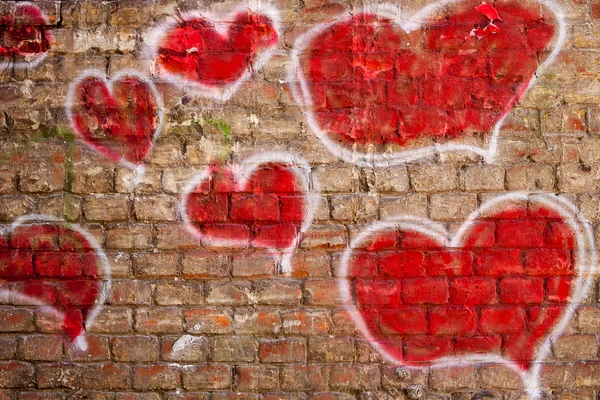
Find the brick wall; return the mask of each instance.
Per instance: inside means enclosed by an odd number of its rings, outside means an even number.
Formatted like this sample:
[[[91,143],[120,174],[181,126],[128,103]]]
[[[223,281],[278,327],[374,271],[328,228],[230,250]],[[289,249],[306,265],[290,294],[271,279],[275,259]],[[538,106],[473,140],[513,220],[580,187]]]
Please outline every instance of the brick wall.
[[[491,6],[468,0],[426,8],[428,0],[391,3],[321,0],[207,4],[194,1],[0,1],[0,399],[194,399],[211,400],[244,399],[380,400],[393,399],[596,399],[600,394],[599,317],[595,246],[600,218],[599,176],[600,144],[599,82],[600,3],[592,0],[496,2]]]

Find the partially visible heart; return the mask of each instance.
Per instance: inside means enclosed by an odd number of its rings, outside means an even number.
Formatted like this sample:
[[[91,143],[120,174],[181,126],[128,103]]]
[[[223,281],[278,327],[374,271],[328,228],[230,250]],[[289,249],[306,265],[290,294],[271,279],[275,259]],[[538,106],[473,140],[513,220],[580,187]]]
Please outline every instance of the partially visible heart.
[[[585,254],[594,248],[581,237],[586,228],[574,219],[566,207],[554,203],[550,197],[531,197],[520,204],[508,195],[490,207],[486,205],[459,229],[455,237],[448,244],[444,228],[430,222],[410,220],[378,224],[362,233],[342,258],[342,274],[346,279],[340,287],[357,324],[363,332],[387,358],[404,365],[423,366],[455,360],[487,359],[491,356],[501,357],[526,371],[543,350],[541,345],[551,332],[553,336],[561,333],[554,330],[561,318],[571,315],[575,304],[581,300],[582,282],[576,283],[583,274],[582,268],[593,268]]]
[[[0,66],[7,65],[12,62],[17,68],[36,65],[42,60],[46,53],[50,49],[51,35],[49,29],[49,23],[42,11],[34,4],[27,2],[21,2],[16,4],[14,13],[10,15],[0,15]]]
[[[58,317],[62,319],[64,331],[72,341],[84,334],[85,327],[90,325],[104,300],[104,292],[100,278],[108,279],[109,266],[106,257],[92,236],[77,226],[59,222],[50,217],[36,215],[28,218],[22,218],[12,225],[11,230],[0,238],[0,279],[9,284],[9,297],[17,304],[30,304],[49,306]]]
[[[297,78],[300,84],[295,91],[297,100],[308,107],[305,112],[312,129],[336,155],[354,162],[357,158],[369,160],[369,153],[375,148],[375,160],[383,159],[386,149],[398,157],[403,150],[448,142],[462,136],[487,134],[524,94],[538,68],[549,55],[544,50],[555,34],[555,21],[549,20],[550,10],[513,1],[496,1],[494,5],[501,18],[492,24],[479,6],[480,0],[466,0],[454,3],[447,15],[435,21],[432,16],[421,14],[405,21],[377,11],[346,15],[313,29],[297,40],[294,55]],[[474,33],[487,29],[489,25],[494,27],[493,33],[480,36]]]
[[[70,88],[66,108],[67,113],[75,131],[87,145],[114,161],[122,163],[132,168],[143,164],[161,130],[163,114],[161,98],[153,83],[134,72],[121,72],[108,83],[100,72],[86,71]]]
[[[246,160],[240,165],[212,165],[192,179],[185,189],[181,204],[181,214],[190,232],[211,246],[222,247],[252,247],[268,249],[276,253],[290,253],[297,245],[302,233],[310,226],[314,213],[314,200],[310,193],[308,178],[308,167],[303,160],[283,155],[265,153]]]
[[[182,21],[165,25],[158,29],[155,47],[156,57],[154,61],[158,74],[187,86],[191,84],[199,89],[201,95],[225,100],[231,96],[238,86],[263,64],[271,55],[279,40],[277,13],[264,9],[254,11],[244,7],[236,11],[222,21],[206,13],[194,12],[184,15]]]

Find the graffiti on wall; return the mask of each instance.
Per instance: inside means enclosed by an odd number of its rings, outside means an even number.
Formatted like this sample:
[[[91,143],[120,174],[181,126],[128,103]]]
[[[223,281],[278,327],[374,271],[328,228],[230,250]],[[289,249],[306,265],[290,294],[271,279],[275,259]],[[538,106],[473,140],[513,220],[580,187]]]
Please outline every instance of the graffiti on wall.
[[[499,2],[494,6],[467,1],[463,2],[443,2],[429,5],[409,18],[399,15],[392,6],[381,5],[357,14],[345,14],[332,21],[317,26],[297,38],[292,56],[294,68],[289,78],[296,101],[304,107],[306,118],[312,131],[332,153],[346,161],[364,165],[392,165],[415,160],[445,151],[470,151],[483,156],[489,163],[495,156],[499,130],[506,115],[560,50],[564,40],[565,28],[561,10],[546,1],[529,5],[516,2]],[[486,148],[461,143],[460,138],[485,135]],[[434,21],[432,15],[448,4],[449,14]],[[551,53],[543,52],[553,38],[554,46]]]
[[[539,396],[541,363],[548,358],[552,339],[562,334],[575,309],[591,287],[597,259],[591,227],[571,203],[555,195],[510,193],[485,202],[454,232],[444,224],[403,215],[376,222],[356,235],[340,259],[341,279],[338,289],[360,333],[391,363],[417,368],[500,362],[519,374],[531,398]],[[396,165],[446,151],[472,151],[493,162],[503,119],[562,48],[565,32],[562,11],[550,1],[480,3],[470,0],[436,2],[407,18],[386,4],[342,15],[307,30],[297,38],[290,60],[294,67],[289,77],[294,99],[302,107],[310,129],[333,155],[360,166]],[[151,79],[136,71],[121,71],[107,80],[104,71],[86,71],[69,86],[65,108],[71,127],[82,142],[108,159],[136,171],[135,184],[139,182],[163,124],[163,99],[153,80],[160,79],[217,101],[225,102],[272,57],[281,41],[278,12],[270,7],[245,5],[224,16],[202,11],[189,12],[161,24],[151,36]],[[298,154],[264,151],[235,162],[216,161],[196,173],[179,195],[179,221],[205,249],[226,253],[239,250],[266,251],[274,256],[282,274],[292,273],[292,258],[313,223],[321,191],[308,163]],[[103,304],[110,286],[110,266],[98,242],[82,228],[48,216],[31,215],[17,219],[0,239],[0,294],[16,305],[43,306],[61,321],[61,330],[83,350],[86,346],[85,333]],[[13,15],[0,18],[0,57],[18,67],[38,63],[49,49],[48,21],[37,7],[21,2]],[[183,352],[195,339],[186,333],[172,348],[172,353]],[[481,147],[462,143],[463,138],[481,138]]]
[[[20,2],[14,5],[14,9],[11,13],[0,16],[0,69],[5,69],[12,65],[16,68],[34,67],[44,59],[51,45],[51,34],[48,28],[49,23],[45,15],[35,4],[28,2]]]
[[[342,258],[340,288],[355,322],[363,333],[389,361],[413,367],[440,366],[487,362],[504,363],[519,373],[526,388],[534,394],[539,387],[540,364],[549,354],[551,337],[559,336],[569,321],[575,308],[591,287],[596,260],[592,230],[589,224],[578,219],[577,211],[572,204],[554,195],[505,194],[484,204],[451,236],[444,225],[426,220],[401,216],[373,224],[354,239]]]
[[[303,234],[312,223],[318,198],[313,192],[318,184],[310,181],[310,167],[302,158],[294,154],[266,152],[245,159],[240,165],[213,165],[196,175],[185,188],[181,203],[181,215],[189,231],[209,246],[224,247],[255,247],[269,250],[279,259],[282,272],[291,272],[290,259]]]
[[[82,349],[86,349],[85,329],[91,325],[105,300],[107,292],[110,288],[110,265],[102,249],[93,236],[76,224],[66,223],[54,217],[42,215],[28,215],[17,219],[0,237],[0,280],[3,284],[0,295],[7,296],[13,304],[41,306],[52,315],[62,322],[62,329],[76,345]]]
[[[113,161],[118,162],[136,171],[137,175],[134,179],[134,184],[140,181],[144,172],[144,163],[149,154],[156,139],[159,135],[163,124],[163,108],[161,96],[151,81],[134,71],[121,71],[108,82],[101,71],[85,71],[71,86],[67,95],[66,112],[74,130],[86,145]]]
[[[195,94],[224,101],[229,99],[241,85],[273,55],[280,38],[279,25],[279,14],[276,10],[263,4],[256,6],[243,4],[227,15],[223,16],[204,11],[195,11],[187,13],[173,21],[169,21],[157,28],[149,42],[152,50],[153,68],[156,75],[183,87],[192,86]]]

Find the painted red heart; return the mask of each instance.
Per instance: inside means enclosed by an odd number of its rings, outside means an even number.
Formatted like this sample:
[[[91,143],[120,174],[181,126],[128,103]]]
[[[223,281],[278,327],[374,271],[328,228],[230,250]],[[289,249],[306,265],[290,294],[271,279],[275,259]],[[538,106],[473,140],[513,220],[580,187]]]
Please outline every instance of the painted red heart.
[[[87,71],[71,86],[67,101],[67,113],[75,131],[87,145],[114,161],[119,162],[133,168],[143,163],[162,127],[162,100],[153,83],[134,72],[121,72],[108,83],[100,72]]]
[[[308,179],[305,166],[283,161],[266,161],[273,157],[266,156],[260,161],[247,160],[243,165],[212,165],[192,179],[185,191],[182,201],[181,213],[190,231],[210,245],[220,247],[256,247],[281,252],[294,248],[301,234],[311,224],[313,211],[308,192]]]
[[[404,149],[418,148],[433,143],[446,143],[461,136],[487,134],[525,93],[536,71],[549,54],[543,52],[555,33],[554,23],[537,8],[512,1],[499,1],[494,3],[502,20],[490,24],[499,30],[482,36],[475,33],[490,25],[489,17],[474,8],[481,2],[469,0],[452,4],[448,15],[434,21],[432,16],[420,15],[403,23],[395,21],[396,16],[377,12],[346,15],[333,22],[315,28],[298,39],[294,51],[297,79],[300,83],[294,93],[300,103],[307,105],[306,115],[312,129],[334,154],[356,162],[357,154],[366,160],[371,160],[366,149],[376,148],[376,161],[385,150],[394,150],[396,155]],[[421,157],[423,152],[407,153],[404,161]]]
[[[570,318],[574,302],[581,300],[582,285],[575,277],[587,263],[585,252],[593,247],[583,243],[580,227],[571,217],[569,211],[544,197],[519,203],[508,196],[492,207],[482,206],[480,213],[462,226],[447,245],[445,228],[429,223],[409,220],[379,224],[361,235],[342,259],[342,275],[347,278],[340,286],[355,320],[362,331],[389,360],[409,366],[423,366],[455,360],[481,359],[495,355],[511,362],[523,371],[527,370],[534,359],[543,358],[541,344],[551,332],[553,336],[561,333],[554,330],[562,318]]]
[[[249,157],[239,164],[227,165],[212,165],[194,177],[187,185],[182,196],[180,213],[189,231],[209,246],[220,247],[251,247],[269,250],[279,261],[282,273],[291,272],[291,259],[294,249],[312,223],[319,198],[313,192],[318,192],[318,183],[314,178],[309,182],[310,168],[306,161],[296,155],[287,153],[266,152]]]
[[[10,232],[0,237],[0,279],[10,285],[9,297],[20,304],[49,306],[58,317],[62,319],[64,331],[73,341],[84,333],[85,326],[91,324],[104,298],[100,277],[107,279],[109,268],[105,255],[92,237],[82,229],[75,225],[69,225],[56,221],[50,217],[36,216],[29,218],[22,218],[12,225]]]
[[[23,67],[35,65],[41,61],[50,48],[51,36],[49,29],[49,23],[46,17],[40,9],[34,4],[27,2],[17,3],[13,14],[0,16],[0,65],[7,65],[12,62],[17,67]]]
[[[184,15],[180,21],[162,26],[157,31],[155,42],[155,66],[159,74],[187,86],[192,85],[199,89],[201,95],[218,98],[225,100],[231,96],[238,86],[263,64],[271,55],[279,40],[277,13],[268,9],[251,10],[246,7],[232,13],[229,17],[221,20],[206,13],[194,12]]]

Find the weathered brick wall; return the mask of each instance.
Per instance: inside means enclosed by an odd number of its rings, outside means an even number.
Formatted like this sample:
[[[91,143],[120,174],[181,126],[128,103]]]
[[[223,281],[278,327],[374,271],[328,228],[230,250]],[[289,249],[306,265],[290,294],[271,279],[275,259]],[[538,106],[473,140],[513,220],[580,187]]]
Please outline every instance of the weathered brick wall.
[[[190,22],[209,9],[222,18],[241,4],[186,1],[44,1],[29,2],[0,1],[0,397],[8,399],[333,399],[535,399],[595,399],[600,395],[599,316],[595,253],[600,217],[600,116],[599,95],[600,1],[582,0],[496,2],[497,18],[472,0],[440,6],[408,34],[383,15],[413,15],[430,1],[377,2],[309,0],[244,5],[216,31],[210,23]]]

